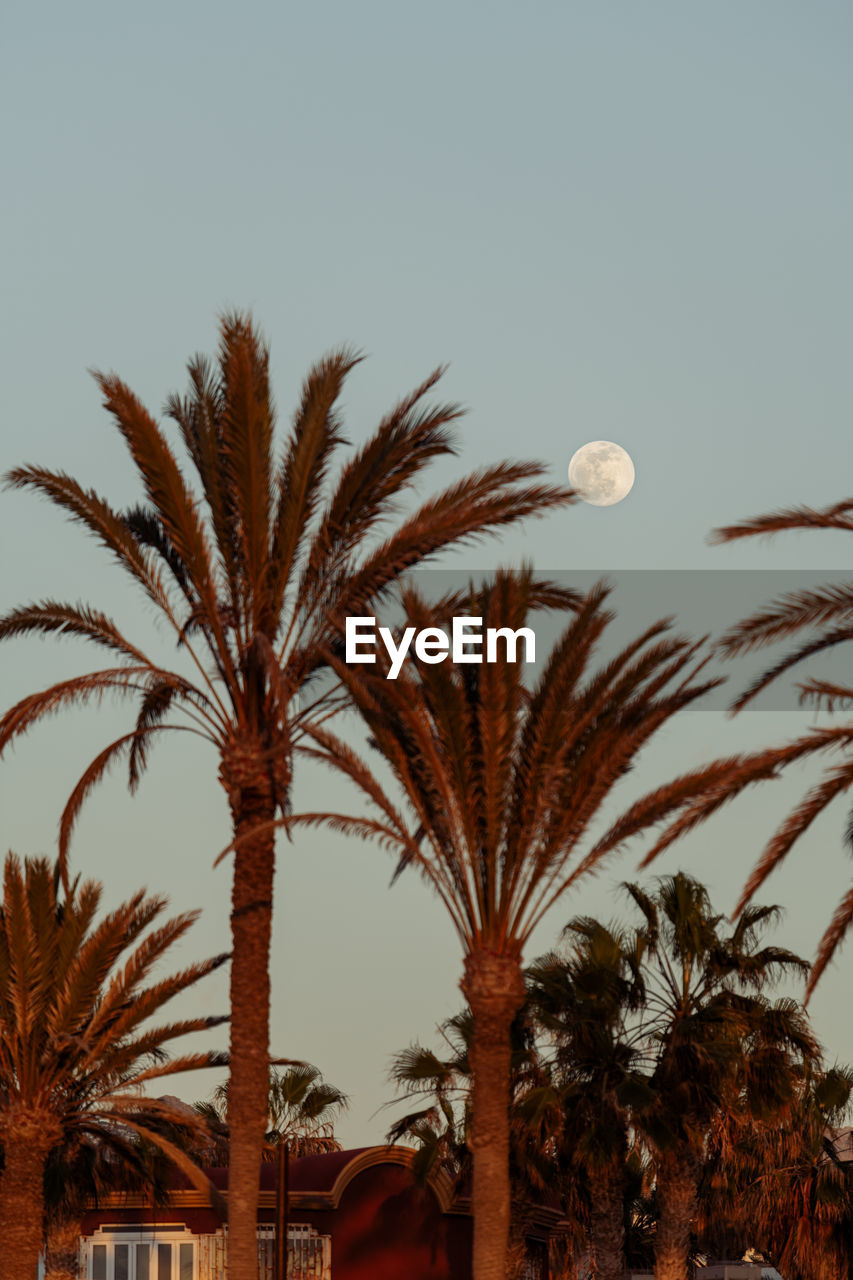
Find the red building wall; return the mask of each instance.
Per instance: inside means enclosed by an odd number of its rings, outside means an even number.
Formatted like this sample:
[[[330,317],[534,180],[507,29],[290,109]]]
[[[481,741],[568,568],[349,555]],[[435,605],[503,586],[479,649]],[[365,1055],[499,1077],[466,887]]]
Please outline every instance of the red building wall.
[[[376,1165],[358,1174],[345,1188],[337,1210],[321,1211],[292,1210],[291,1217],[310,1222],[319,1232],[332,1237],[332,1267],[335,1280],[470,1280],[471,1220],[466,1216],[442,1213],[434,1191],[414,1185],[410,1172],[399,1165]]]

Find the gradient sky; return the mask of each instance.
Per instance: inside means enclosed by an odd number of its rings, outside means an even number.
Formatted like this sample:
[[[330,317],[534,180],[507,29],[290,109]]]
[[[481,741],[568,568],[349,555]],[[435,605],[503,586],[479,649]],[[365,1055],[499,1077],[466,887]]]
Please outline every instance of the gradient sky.
[[[116,369],[155,410],[183,383],[186,358],[214,346],[217,311],[249,306],[271,340],[277,401],[286,422],[308,363],[343,340],[367,352],[344,397],[351,440],[363,440],[383,410],[438,363],[451,362],[441,392],[467,404],[458,463],[434,468],[432,485],[505,455],[543,458],[558,480],[579,444],[604,437],[627,447],[638,471],[634,492],[617,508],[574,507],[449,562],[458,570],[532,559],[540,569],[671,570],[846,569],[850,543],[835,535],[791,535],[774,543],[708,548],[710,528],[795,501],[823,505],[850,495],[851,163],[853,12],[843,0],[682,3],[323,3],[297,5],[151,2],[137,7],[83,0],[75,5],[6,3],[0,26],[0,117],[3,121],[0,467],[31,461],[65,468],[122,504],[137,498],[131,469],[86,368]],[[281,847],[273,949],[273,1052],[312,1060],[354,1100],[339,1133],[348,1144],[382,1140],[389,1055],[459,1008],[460,952],[439,905],[413,874],[388,891],[390,865],[380,851],[317,833]],[[77,868],[103,880],[111,902],[144,884],[204,913],[183,956],[226,948],[229,867],[210,870],[228,827],[213,754],[164,744],[135,799],[116,776],[90,802],[73,848]],[[31,495],[0,497],[0,530],[6,550],[0,608],[49,594],[90,600],[144,631],[151,619],[100,552]],[[0,765],[3,843],[21,852],[52,851],[60,806],[84,764],[128,716],[111,707],[45,724]],[[809,771],[739,804],[660,862],[660,873],[683,867],[707,881],[727,911],[768,834],[807,781]],[[840,846],[844,808],[830,812],[761,895],[789,908],[777,940],[810,955],[850,872]],[[669,728],[641,770],[649,783],[715,754],[779,739],[807,723],[799,712],[764,711],[734,720],[702,711]],[[8,644],[0,662],[2,705],[91,660],[74,645]],[[850,954],[822,981],[813,1011],[830,1056],[853,1061],[846,997]],[[614,885],[635,872],[628,855],[552,913],[529,956],[549,947],[570,914],[621,909]],[[305,769],[297,777],[296,808],[315,806],[335,785]],[[198,991],[204,1009],[226,1009],[223,975]],[[208,1081],[188,1080],[175,1089],[188,1098],[206,1093]]]

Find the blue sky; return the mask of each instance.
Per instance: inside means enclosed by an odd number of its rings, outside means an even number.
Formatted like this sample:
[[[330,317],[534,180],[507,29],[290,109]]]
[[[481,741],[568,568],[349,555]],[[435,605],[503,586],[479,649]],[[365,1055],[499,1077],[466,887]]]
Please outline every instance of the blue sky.
[[[849,162],[853,14],[844,2],[661,3],[410,4],[93,4],[7,4],[0,29],[0,89],[3,126],[0,467],[36,460],[64,468],[123,503],[135,497],[132,472],[100,406],[87,367],[115,368],[155,410],[182,381],[186,358],[215,344],[215,314],[225,306],[251,307],[272,342],[275,388],[285,422],[309,362],[344,340],[368,352],[345,394],[350,438],[362,440],[385,407],[438,363],[450,362],[441,393],[466,403],[459,462],[435,468],[432,484],[506,455],[541,458],[560,480],[573,450],[589,439],[615,439],[632,453],[638,476],[633,493],[616,508],[574,507],[451,562],[459,570],[531,558],[540,569],[827,569],[848,567],[848,542],[821,534],[712,550],[704,541],[711,527],[795,501],[822,505],[849,496],[853,174]],[[317,834],[281,849],[274,946],[273,1050],[314,1061],[355,1099],[341,1136],[354,1143],[381,1138],[388,1056],[458,1007],[459,952],[438,904],[413,876],[388,891],[389,866],[380,852]],[[212,755],[167,746],[134,800],[116,777],[91,801],[74,847],[78,865],[117,898],[143,883],[205,913],[188,951],[220,950],[227,937],[228,869],[209,869],[227,826]],[[30,496],[0,498],[0,528],[7,552],[0,608],[51,593],[91,599],[144,629],[151,621],[94,547]],[[125,717],[110,708],[47,725],[0,765],[4,843],[23,852],[52,849],[60,805],[84,764]],[[661,872],[683,865],[709,882],[727,909],[773,823],[805,783],[805,775],[735,808],[661,863]],[[850,870],[839,848],[843,811],[823,821],[765,892],[790,910],[779,939],[810,954]],[[712,754],[780,738],[803,723],[798,714],[772,711],[732,721],[704,712],[669,730],[643,769],[650,781]],[[3,705],[88,659],[72,646],[8,645],[0,662]],[[842,958],[815,998],[815,1019],[831,1053],[853,1060],[853,1035],[842,1028],[849,958]],[[557,911],[540,936],[540,951],[574,911],[616,911],[613,883],[634,873],[627,857]],[[296,804],[312,805],[330,782],[304,772]],[[211,1009],[224,1008],[225,984],[212,979],[202,998]]]

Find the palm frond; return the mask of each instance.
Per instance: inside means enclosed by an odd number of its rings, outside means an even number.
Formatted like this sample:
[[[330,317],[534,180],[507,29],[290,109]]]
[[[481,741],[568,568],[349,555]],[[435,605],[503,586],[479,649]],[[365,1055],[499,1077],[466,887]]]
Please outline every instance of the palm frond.
[[[532,515],[541,516],[552,508],[574,500],[574,491],[557,486],[522,483],[539,478],[543,469],[537,464],[503,463],[472,474],[425,503],[393,533],[338,583],[336,597],[329,605],[329,612],[337,624],[348,614],[357,615],[372,611],[407,569],[426,562],[437,552],[448,547],[471,545],[502,526]]]
[[[14,489],[31,489],[47,498],[85,526],[107,550],[111,552],[121,566],[135,578],[146,594],[175,626],[174,615],[160,574],[132,537],[123,518],[101,497],[93,490],[85,490],[75,479],[63,472],[54,472],[34,466],[23,466],[10,470],[4,477],[4,487]]]
[[[192,1185],[206,1197],[209,1204],[217,1213],[222,1220],[227,1219],[227,1205],[220,1191],[185,1152],[182,1148],[170,1140],[158,1129],[142,1123],[128,1114],[122,1114],[121,1123],[142,1138],[159,1148],[188,1179]]]
[[[204,606],[217,654],[229,681],[234,680],[228,646],[218,613],[215,568],[205,528],[195,499],[159,426],[131,390],[116,376],[96,373],[95,378],[103,393],[105,407],[110,413],[127,445],[169,544],[176,552],[194,594]],[[166,560],[172,570],[172,559]]]
[[[271,572],[268,595],[279,627],[282,623],[281,608],[287,586],[292,579],[303,547],[310,536],[321,499],[330,461],[336,448],[345,442],[341,419],[334,410],[346,378],[362,357],[346,347],[329,354],[312,368],[303,386],[300,405],[294,416],[292,430],[287,452],[276,477],[277,495],[271,543]]]
[[[380,520],[387,518],[400,494],[410,487],[418,474],[433,458],[455,452],[452,435],[447,429],[462,413],[458,405],[449,404],[415,411],[422,400],[435,385],[443,372],[438,368],[384,418],[373,435],[344,468],[310,546],[300,586],[300,594],[312,595],[322,589],[322,583],[338,574],[351,552],[361,543]]]
[[[853,726],[827,729],[815,729],[783,747],[766,749],[749,756],[735,757],[722,761],[709,772],[709,786],[700,789],[696,797],[684,807],[683,812],[670,824],[639,865],[644,868],[677,839],[703,822],[716,811],[756,782],[778,777],[784,768],[811,755],[847,747],[853,742]]]
[[[853,584],[842,583],[811,590],[805,590],[787,593],[765,608],[733,627],[720,638],[717,646],[726,658],[747,653],[774,642],[808,626],[820,626],[853,618]]]
[[[853,701],[853,690],[848,686],[842,686],[829,681],[813,679],[799,684],[800,694],[799,701],[801,705],[813,705],[816,710],[825,710],[831,713],[837,709],[846,709]]]
[[[269,383],[269,350],[248,317],[232,312],[221,317],[219,356],[222,409],[219,423],[221,447],[220,457],[225,470],[235,519],[235,531],[242,571],[236,582],[239,597],[231,602],[253,630],[269,626],[270,618],[264,618],[265,579],[270,570],[269,556],[274,495],[273,454],[275,411]]]
[[[812,788],[786,819],[771,839],[752,871],[739,899],[736,911],[742,909],[773,871],[787,855],[798,839],[833,800],[853,785],[853,760],[831,769],[823,780]]]
[[[779,660],[771,667],[754,679],[748,687],[732,704],[731,711],[738,712],[779,677],[809,657],[853,640],[853,625],[837,629],[809,640]]]
[[[713,545],[746,537],[769,535],[785,530],[800,529],[832,528],[849,531],[853,529],[853,500],[846,500],[821,510],[803,506],[783,509],[735,525],[722,527],[714,531],[710,539]]]
[[[0,718],[0,753],[8,746],[12,739],[21,735],[46,716],[54,714],[70,704],[83,705],[93,700],[99,702],[108,694],[130,695],[137,692],[144,692],[151,668],[147,666],[129,667],[125,666],[89,673],[60,682],[36,694],[29,695],[17,703]]]
[[[144,653],[125,638],[113,620],[106,615],[81,603],[74,605],[53,600],[44,600],[9,611],[0,621],[0,639],[51,634],[78,636],[117,653],[138,665],[148,664],[150,660]]]

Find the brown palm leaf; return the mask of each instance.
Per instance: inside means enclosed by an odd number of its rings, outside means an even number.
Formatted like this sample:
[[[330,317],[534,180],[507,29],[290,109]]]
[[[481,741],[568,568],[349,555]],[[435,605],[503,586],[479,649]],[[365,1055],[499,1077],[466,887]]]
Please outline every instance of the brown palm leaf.
[[[725,656],[731,657],[763,647],[808,629],[815,632],[756,678],[732,705],[738,711],[784,674],[815,655],[853,641],[853,583],[837,583],[815,589],[788,593],[730,629],[718,644]],[[853,782],[853,760],[829,768],[822,781],[813,787],[771,838],[747,881],[737,909],[743,906],[832,801],[847,791]],[[846,500],[823,510],[801,507],[784,510],[715,531],[712,541],[721,542],[758,535],[771,535],[784,530],[824,528],[853,531],[853,500]],[[832,730],[810,732],[776,754],[777,768],[804,756],[834,748],[849,752],[853,741],[853,725],[847,724]],[[808,997],[842,943],[853,919],[853,890],[845,896],[821,940],[808,987]],[[800,702],[831,712],[853,702],[853,687],[830,681],[811,678],[800,684]],[[845,834],[845,841],[853,852],[853,812]]]

